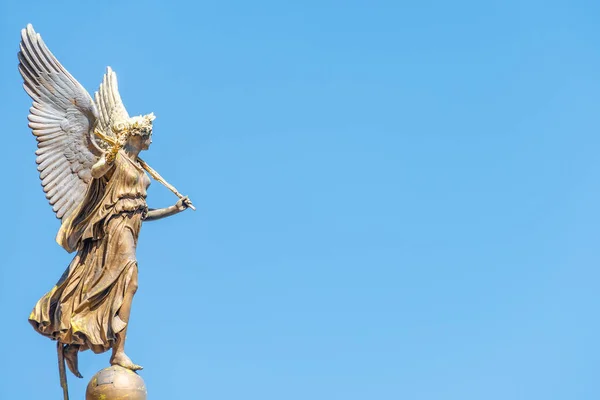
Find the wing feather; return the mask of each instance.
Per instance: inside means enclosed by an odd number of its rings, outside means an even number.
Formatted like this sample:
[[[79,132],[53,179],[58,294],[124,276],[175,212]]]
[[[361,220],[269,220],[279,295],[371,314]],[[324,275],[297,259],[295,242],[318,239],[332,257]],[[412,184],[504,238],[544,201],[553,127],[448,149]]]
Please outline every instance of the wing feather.
[[[58,218],[63,218],[71,213],[82,200],[91,178],[90,170],[101,150],[94,143],[92,131],[97,121],[98,111],[91,97],[87,92],[60,63],[50,51],[41,38],[30,24],[21,32],[20,50],[18,54],[19,70],[23,79],[23,87],[33,101],[28,117],[29,125],[38,142],[36,162],[44,191]]]
[[[45,193],[46,192],[52,187],[52,184],[51,179],[47,180],[48,176],[54,172],[58,171],[59,170],[63,170],[64,165],[63,167],[61,160],[57,160],[59,161],[55,163],[48,166],[43,170],[40,173],[40,178],[42,181],[42,185],[44,189]]]
[[[67,184],[63,185],[58,185],[54,187],[50,188],[51,189],[47,191],[46,196],[49,199],[53,198],[57,191],[60,190],[68,190],[75,186],[76,185],[76,181],[72,181]]]
[[[39,108],[35,105],[29,109],[30,113],[28,117],[29,121],[38,121],[42,119],[49,121],[56,121],[60,122],[60,120],[56,115],[49,113],[42,108],[40,106]]]
[[[52,139],[58,136],[62,133],[62,131],[59,126],[59,128],[50,127],[52,128],[44,129],[33,129],[32,132],[35,136],[39,137],[39,142],[44,142]]]
[[[57,161],[62,162],[63,157],[60,152],[53,151],[49,151],[40,155],[36,158],[36,162],[38,165],[38,171],[44,171],[48,167],[55,164]]]
[[[70,200],[68,197],[63,197],[53,205],[53,209],[56,213],[58,215],[63,215],[67,211],[65,205],[67,205]]]
[[[43,114],[39,112],[34,108],[33,107],[30,109],[30,113],[27,119],[31,122],[36,123],[41,123],[48,124],[53,123],[57,125],[58,126],[60,126],[60,119],[57,118],[53,116],[48,116]]]
[[[54,179],[66,173],[70,172],[70,167],[63,162],[51,168],[47,168],[47,174],[42,180],[42,185],[45,190],[47,186],[50,188],[62,182],[54,182]],[[43,171],[46,172],[46,170]]]

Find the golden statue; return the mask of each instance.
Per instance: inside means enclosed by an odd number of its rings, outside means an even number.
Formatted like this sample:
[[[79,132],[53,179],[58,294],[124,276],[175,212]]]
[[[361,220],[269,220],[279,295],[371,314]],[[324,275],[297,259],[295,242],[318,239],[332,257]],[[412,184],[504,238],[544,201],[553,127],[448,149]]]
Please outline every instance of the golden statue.
[[[90,349],[97,354],[112,349],[111,365],[133,371],[142,369],[125,354],[125,342],[132,301],[138,285],[138,268],[136,258],[136,245],[142,222],[160,219],[193,207],[192,202],[169,185],[137,155],[143,150],[147,150],[151,143],[153,114],[129,118],[118,91],[116,74],[108,67],[94,100],[56,59],[29,24],[21,33],[19,69],[24,81],[24,88],[33,101],[28,118],[30,127],[37,140],[36,160],[44,192],[61,224],[56,240],[66,251],[76,253],[74,258],[56,285],[38,301],[28,319],[37,332],[58,342],[59,365],[65,400],[68,396],[64,363],[74,375],[81,377],[78,368],[78,352]],[[146,171],[181,197],[174,206],[161,209],[149,209],[146,202],[146,191],[151,182]]]

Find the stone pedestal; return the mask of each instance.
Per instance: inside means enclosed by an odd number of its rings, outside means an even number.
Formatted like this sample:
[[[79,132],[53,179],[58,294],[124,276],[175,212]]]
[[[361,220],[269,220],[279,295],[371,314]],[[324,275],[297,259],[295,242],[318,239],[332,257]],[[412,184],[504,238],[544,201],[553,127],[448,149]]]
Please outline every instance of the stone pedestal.
[[[147,391],[143,379],[136,373],[128,369],[118,366],[112,366],[102,370],[95,374],[88,384],[86,392],[86,400],[119,400],[123,399],[132,400],[147,400]]]

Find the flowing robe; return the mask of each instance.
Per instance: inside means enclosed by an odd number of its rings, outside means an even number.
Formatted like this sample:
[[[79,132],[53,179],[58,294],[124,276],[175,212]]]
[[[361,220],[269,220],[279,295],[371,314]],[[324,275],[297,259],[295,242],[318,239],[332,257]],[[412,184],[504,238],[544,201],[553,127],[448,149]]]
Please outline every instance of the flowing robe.
[[[41,334],[66,344],[79,344],[81,350],[90,349],[96,353],[104,352],[111,348],[119,332],[126,328],[127,322],[120,318],[119,313],[126,293],[137,289],[137,264],[135,253],[138,236],[142,222],[147,214],[146,192],[151,181],[138,164],[130,159],[124,152],[119,151],[112,168],[102,177],[91,182],[83,202],[62,224],[57,236],[57,242],[69,252],[78,252],[56,285],[37,302],[29,318],[30,324]]]

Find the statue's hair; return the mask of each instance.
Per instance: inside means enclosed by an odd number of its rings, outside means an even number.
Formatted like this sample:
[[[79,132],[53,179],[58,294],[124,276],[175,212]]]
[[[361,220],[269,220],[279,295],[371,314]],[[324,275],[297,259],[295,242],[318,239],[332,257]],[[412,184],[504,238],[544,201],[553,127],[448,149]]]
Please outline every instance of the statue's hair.
[[[128,137],[132,135],[146,135],[152,133],[152,122],[155,118],[154,112],[146,115],[132,117],[125,121],[121,121],[113,125],[111,128],[113,132],[118,137],[124,136]]]

